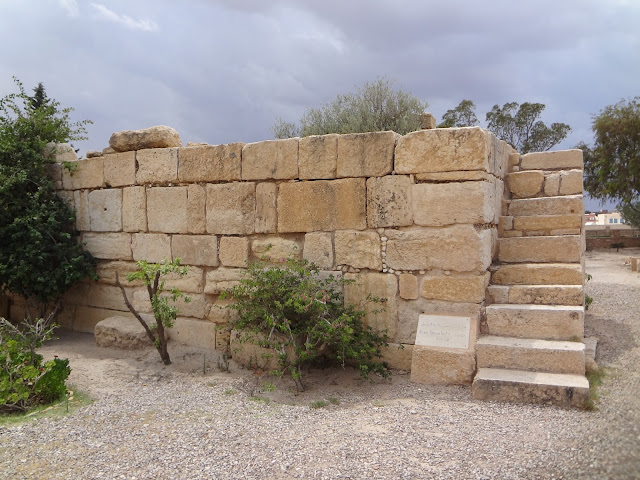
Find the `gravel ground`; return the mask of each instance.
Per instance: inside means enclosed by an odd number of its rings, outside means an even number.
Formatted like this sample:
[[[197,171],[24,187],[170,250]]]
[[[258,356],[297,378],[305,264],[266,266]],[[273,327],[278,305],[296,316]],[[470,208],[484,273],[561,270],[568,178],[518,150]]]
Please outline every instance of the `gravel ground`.
[[[586,334],[599,337],[597,362],[609,372],[601,388],[597,412],[571,411],[557,408],[472,401],[470,387],[437,387],[410,384],[406,375],[395,375],[391,382],[363,383],[352,380],[347,388],[329,380],[299,397],[287,396],[293,404],[256,400],[249,374],[166,370],[150,371],[132,359],[102,357],[74,365],[76,381],[97,400],[63,419],[45,418],[18,426],[0,427],[0,477],[8,479],[247,479],[332,479],[343,478],[408,479],[640,479],[640,277],[621,264],[626,253],[589,252],[586,269],[594,275],[586,290],[595,299],[587,317]],[[341,403],[317,409],[310,408],[311,401],[335,396]]]

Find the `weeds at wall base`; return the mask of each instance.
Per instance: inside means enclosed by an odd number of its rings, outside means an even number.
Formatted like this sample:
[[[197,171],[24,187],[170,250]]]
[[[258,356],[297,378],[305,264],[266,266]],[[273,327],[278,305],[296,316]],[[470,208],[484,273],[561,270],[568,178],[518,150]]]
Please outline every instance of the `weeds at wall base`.
[[[600,367],[597,371],[587,373],[586,376],[589,382],[589,397],[585,405],[585,409],[591,411],[597,410],[597,406],[596,404],[600,399],[599,392],[599,388],[601,385],[603,380],[607,375],[607,374],[604,368]]]

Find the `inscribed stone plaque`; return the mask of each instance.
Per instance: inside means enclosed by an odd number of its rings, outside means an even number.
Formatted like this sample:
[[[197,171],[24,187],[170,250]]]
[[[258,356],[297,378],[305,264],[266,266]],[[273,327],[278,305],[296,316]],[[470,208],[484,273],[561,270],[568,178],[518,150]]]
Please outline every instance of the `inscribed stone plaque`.
[[[419,320],[415,343],[416,345],[438,347],[468,349],[471,317],[440,315],[429,315],[423,314],[419,316]]]

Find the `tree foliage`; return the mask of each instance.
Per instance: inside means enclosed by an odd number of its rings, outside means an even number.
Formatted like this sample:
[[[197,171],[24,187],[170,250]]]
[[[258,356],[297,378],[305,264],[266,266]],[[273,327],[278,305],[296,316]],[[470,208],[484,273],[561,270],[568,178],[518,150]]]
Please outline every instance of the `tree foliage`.
[[[456,108],[448,110],[443,116],[443,121],[438,126],[438,128],[467,127],[478,125],[479,123],[478,119],[475,113],[475,104],[470,100],[462,100],[460,104]]]
[[[87,122],[72,123],[69,118],[71,108],[60,108],[58,102],[48,99],[43,86],[36,87],[34,97],[28,97],[19,81],[15,80],[19,90],[0,99],[0,294],[7,290],[23,296],[27,303],[26,315],[31,318],[31,308],[35,309],[36,316],[43,317],[48,310],[50,321],[58,311],[60,297],[73,284],[85,277],[95,275],[95,259],[77,242],[78,232],[73,228],[74,213],[56,194],[52,180],[47,176],[46,166],[54,161],[55,150],[46,146],[50,142],[59,143],[83,139]]]
[[[334,100],[319,108],[309,108],[302,117],[298,125],[278,119],[272,128],[275,138],[288,138],[299,136],[319,135],[333,133],[355,133],[392,130],[400,134],[404,134],[421,129],[421,116],[428,104],[423,102],[409,93],[394,89],[391,81],[379,77],[375,82],[367,83],[355,92],[338,95]]]

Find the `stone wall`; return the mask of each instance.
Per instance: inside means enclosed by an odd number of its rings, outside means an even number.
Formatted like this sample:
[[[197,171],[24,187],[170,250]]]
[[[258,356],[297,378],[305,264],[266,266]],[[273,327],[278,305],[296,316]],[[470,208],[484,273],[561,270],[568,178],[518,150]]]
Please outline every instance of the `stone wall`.
[[[607,227],[603,227],[602,229],[590,229],[586,231],[586,246],[587,250],[597,249],[606,248],[604,249],[613,248],[614,244],[624,243],[624,248],[640,248],[640,229],[611,229]]]

